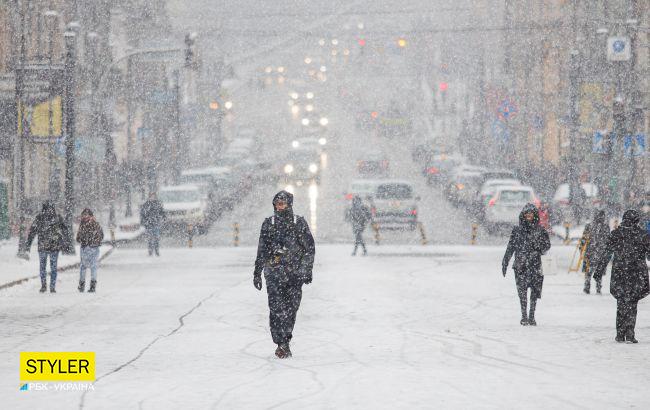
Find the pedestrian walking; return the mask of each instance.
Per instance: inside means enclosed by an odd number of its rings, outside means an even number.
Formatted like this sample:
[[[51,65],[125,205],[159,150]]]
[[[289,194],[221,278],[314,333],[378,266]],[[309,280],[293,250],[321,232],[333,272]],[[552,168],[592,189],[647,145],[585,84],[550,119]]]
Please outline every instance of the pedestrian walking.
[[[570,183],[569,185],[570,189],[569,194],[569,202],[574,221],[576,225],[580,225],[587,197],[586,193],[584,189],[581,184],[576,182],[577,183]]]
[[[76,241],[81,244],[80,255],[81,259],[80,264],[80,276],[78,288],[79,292],[84,292],[85,286],[86,270],[90,269],[91,275],[91,280],[88,292],[95,292],[97,280],[97,267],[99,256],[99,250],[104,237],[103,231],[100,225],[96,220],[91,210],[87,208],[82,211],[80,225],[77,234]]]
[[[273,342],[278,345],[275,354],[278,358],[287,358],[292,356],[289,344],[292,338],[297,312],[301,302],[302,294],[302,284],[311,284],[315,250],[314,240],[307,223],[304,218],[293,213],[293,194],[282,190],[273,198],[274,216],[265,219],[262,225],[254,271],[254,285],[257,290],[262,290],[262,272],[265,278],[270,312],[270,329]]]
[[[591,286],[591,277],[595,280],[597,294],[601,294],[602,284],[602,278],[605,274],[605,268],[598,270],[596,265],[598,260],[604,253],[610,233],[609,225],[606,219],[606,215],[604,210],[596,210],[592,222],[586,225],[584,229],[581,241],[581,246],[586,248],[584,251],[583,270],[585,277],[583,292],[589,295]]]
[[[355,242],[352,256],[356,255],[358,247],[361,246],[363,251],[363,255],[366,256],[367,252],[366,246],[363,237],[363,233],[368,223],[372,217],[369,208],[363,204],[362,200],[359,196],[355,195],[352,200],[352,205],[347,214],[347,220],[351,223],[354,236],[355,236]]]
[[[598,262],[597,269],[605,269],[611,258],[612,264],[610,287],[610,293],[617,299],[616,333],[615,341],[620,342],[639,343],[635,337],[635,330],[638,302],[650,293],[649,275],[646,260],[650,259],[650,235],[639,226],[640,218],[639,212],[635,210],[627,210],[623,215],[621,225],[611,233],[604,253]]]
[[[161,202],[157,198],[156,192],[151,192],[149,198],[141,207],[140,214],[141,225],[145,227],[148,244],[148,253],[150,257],[154,254],[159,257],[159,246],[161,229],[162,225],[165,220],[165,213]]]
[[[520,324],[524,326],[528,325],[536,326],[535,313],[537,299],[541,298],[543,282],[543,276],[541,260],[541,255],[545,254],[551,247],[548,233],[539,225],[539,216],[537,208],[532,204],[527,204],[519,215],[519,225],[513,228],[502,263],[502,273],[505,278],[510,259],[515,256],[513,267],[518,295],[520,300],[521,314]],[[531,289],[530,296],[530,309],[527,313],[528,297],[528,289]]]
[[[40,292],[43,293],[47,291],[47,264],[48,258],[50,263],[50,293],[56,293],[57,266],[59,252],[65,248],[68,231],[62,217],[56,213],[54,204],[50,201],[45,201],[42,205],[42,210],[36,217],[32,224],[27,238],[26,249],[28,255],[35,236],[38,236],[38,252],[39,256],[41,285]]]

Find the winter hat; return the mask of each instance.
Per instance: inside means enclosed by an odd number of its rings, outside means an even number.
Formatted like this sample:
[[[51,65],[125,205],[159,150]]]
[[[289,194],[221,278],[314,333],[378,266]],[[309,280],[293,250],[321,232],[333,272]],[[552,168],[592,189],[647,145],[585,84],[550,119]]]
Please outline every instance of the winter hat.
[[[42,211],[44,214],[48,214],[51,215],[55,214],[55,207],[52,201],[46,200],[48,201],[44,201],[42,205]]]
[[[283,191],[278,192],[274,197],[272,202],[275,209],[275,206],[278,201],[282,201],[286,202],[289,208],[291,208],[293,203],[293,196],[292,194],[288,192],[283,190]]]
[[[532,224],[535,225],[539,224],[539,212],[537,208],[534,204],[530,203],[526,205],[525,205],[521,212],[519,217],[520,225],[528,224],[528,222],[525,218],[525,214],[532,213],[533,215],[533,219]]]
[[[622,224],[624,224],[628,226],[631,225],[637,225],[640,221],[640,217],[639,212],[633,209],[629,209],[623,213]]]

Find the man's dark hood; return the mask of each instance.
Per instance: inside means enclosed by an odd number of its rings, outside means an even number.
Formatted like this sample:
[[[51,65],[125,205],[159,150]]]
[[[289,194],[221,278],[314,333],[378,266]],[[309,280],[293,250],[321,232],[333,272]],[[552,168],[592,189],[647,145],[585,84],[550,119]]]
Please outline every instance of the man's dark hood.
[[[539,212],[537,208],[534,204],[530,204],[525,205],[521,212],[519,216],[519,222],[520,226],[525,227],[535,226],[539,224]],[[529,222],[525,219],[524,215],[528,213],[533,213],[533,221]]]
[[[623,215],[621,226],[628,227],[633,227],[638,225],[640,221],[640,216],[639,212],[633,209],[632,209],[625,211]]]
[[[55,208],[54,204],[50,201],[44,201],[42,205],[42,209],[41,213],[45,216],[49,217],[50,218],[55,216],[56,214]]]
[[[274,196],[273,201],[274,214],[279,217],[293,218],[293,212],[292,208],[293,204],[293,195],[289,192],[283,190],[279,192]],[[288,206],[284,211],[280,212],[275,209],[275,205],[278,200],[282,200],[286,202]]]
[[[605,211],[603,210],[597,210],[594,212],[593,221],[596,224],[605,224],[606,222],[606,218]]]

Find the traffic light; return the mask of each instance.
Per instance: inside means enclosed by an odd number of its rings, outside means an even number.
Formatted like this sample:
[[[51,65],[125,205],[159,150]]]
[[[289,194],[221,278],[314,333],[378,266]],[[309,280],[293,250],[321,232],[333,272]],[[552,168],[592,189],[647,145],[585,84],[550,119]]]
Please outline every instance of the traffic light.
[[[366,43],[366,40],[363,38],[362,38],[358,40],[358,43],[360,47],[365,47]]]
[[[448,89],[448,83],[446,82],[440,82],[438,85],[439,91],[443,93],[445,93]]]

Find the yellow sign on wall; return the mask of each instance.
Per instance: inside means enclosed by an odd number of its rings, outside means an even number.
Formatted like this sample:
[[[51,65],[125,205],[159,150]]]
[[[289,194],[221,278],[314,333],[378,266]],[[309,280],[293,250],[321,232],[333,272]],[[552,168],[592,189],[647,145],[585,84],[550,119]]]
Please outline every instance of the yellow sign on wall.
[[[95,381],[95,352],[20,352],[20,382],[45,381],[68,382],[87,381]]]
[[[62,98],[56,95],[52,100],[40,102],[32,106],[21,106],[22,109],[19,110],[19,132],[22,136],[23,117],[22,114],[25,113],[28,136],[40,138],[47,138],[49,137],[58,138],[62,136]],[[50,129],[50,110],[51,108],[52,122]]]

